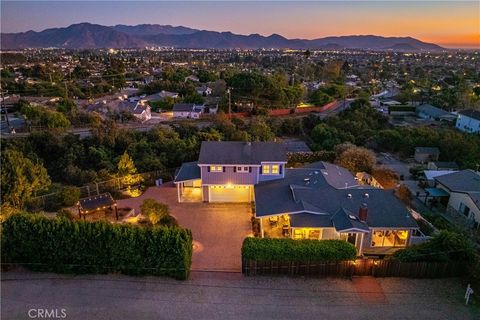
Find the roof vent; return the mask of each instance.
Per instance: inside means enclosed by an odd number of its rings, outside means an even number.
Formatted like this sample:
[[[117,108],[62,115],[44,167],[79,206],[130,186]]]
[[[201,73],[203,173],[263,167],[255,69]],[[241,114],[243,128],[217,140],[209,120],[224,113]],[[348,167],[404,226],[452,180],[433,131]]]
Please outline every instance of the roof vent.
[[[308,178],[304,178],[305,183],[306,182],[309,182],[310,180],[310,178],[306,177]]]
[[[314,172],[316,175],[319,174],[319,171],[314,171]]]
[[[357,220],[357,217],[353,215],[349,215],[349,218],[352,220]]]
[[[364,198],[369,198],[369,194],[367,193],[365,193],[364,196]]]
[[[348,193],[347,196],[347,198],[351,199],[352,198],[352,194],[350,193]]]

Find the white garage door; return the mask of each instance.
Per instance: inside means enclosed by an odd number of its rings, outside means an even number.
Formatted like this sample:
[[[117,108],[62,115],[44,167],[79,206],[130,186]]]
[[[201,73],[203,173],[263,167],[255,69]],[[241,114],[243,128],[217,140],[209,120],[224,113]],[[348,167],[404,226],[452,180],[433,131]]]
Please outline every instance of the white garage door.
[[[223,186],[209,186],[209,196],[210,202],[251,202],[251,186]]]

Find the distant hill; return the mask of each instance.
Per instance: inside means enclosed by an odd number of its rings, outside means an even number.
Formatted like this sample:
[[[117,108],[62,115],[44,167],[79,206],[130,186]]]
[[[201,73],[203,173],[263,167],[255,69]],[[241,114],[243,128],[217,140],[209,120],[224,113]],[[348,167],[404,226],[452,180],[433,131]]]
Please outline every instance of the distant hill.
[[[385,37],[370,35],[356,35],[350,36],[328,37],[311,40],[301,39],[288,39],[275,33],[269,36],[263,36],[258,34],[240,35],[229,32],[222,32],[199,30],[181,26],[146,24],[132,26],[124,25],[108,26],[86,23],[81,23],[62,28],[53,28],[38,32],[30,31],[22,33],[1,33],[1,49],[41,48],[50,47],[82,49],[93,48],[141,48],[147,46],[167,46],[179,48],[244,49],[272,48],[277,49],[289,48],[294,49],[370,49],[374,50],[427,51],[443,50],[443,48],[435,44],[425,42],[409,37]]]

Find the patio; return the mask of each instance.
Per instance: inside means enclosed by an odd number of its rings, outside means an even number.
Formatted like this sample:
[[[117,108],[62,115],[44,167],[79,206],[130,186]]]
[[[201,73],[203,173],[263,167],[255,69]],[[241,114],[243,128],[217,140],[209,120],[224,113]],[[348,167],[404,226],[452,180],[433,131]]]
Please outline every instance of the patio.
[[[271,238],[291,238],[290,227],[290,221],[288,215],[283,215],[281,216],[276,216],[268,218],[261,218],[262,222],[263,232],[264,237]]]

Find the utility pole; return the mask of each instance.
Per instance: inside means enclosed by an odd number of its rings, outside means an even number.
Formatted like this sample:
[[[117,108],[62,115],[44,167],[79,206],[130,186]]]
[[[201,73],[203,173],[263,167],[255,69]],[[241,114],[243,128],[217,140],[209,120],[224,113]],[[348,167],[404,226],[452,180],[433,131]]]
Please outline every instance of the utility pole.
[[[5,110],[5,114],[7,125],[10,132],[11,128],[8,115],[8,111],[5,105],[4,98],[4,93],[2,89],[0,88],[1,91],[0,92],[2,101],[1,101],[4,112]]]
[[[230,121],[231,119],[231,89],[229,88],[227,90],[228,96],[228,100],[229,116]]]

